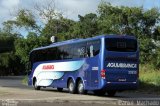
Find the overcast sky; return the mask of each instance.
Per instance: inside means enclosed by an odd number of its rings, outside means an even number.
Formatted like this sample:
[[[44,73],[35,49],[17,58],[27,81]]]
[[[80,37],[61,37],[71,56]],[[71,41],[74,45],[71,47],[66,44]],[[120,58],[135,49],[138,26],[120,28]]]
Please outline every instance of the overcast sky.
[[[55,3],[57,10],[59,10],[65,13],[66,16],[71,19],[78,20],[78,14],[83,15],[84,15],[88,13],[94,12],[95,13],[97,9],[97,7],[101,0],[54,0],[56,1]],[[0,0],[0,25],[1,27],[1,23],[7,20],[14,19],[14,17],[15,17],[13,13],[19,8],[33,9],[32,8],[34,7],[35,3],[41,4],[45,4],[48,0]],[[142,6],[146,9],[149,9],[153,7],[157,7],[160,8],[160,0],[103,0],[109,2],[113,5],[119,6],[123,5],[124,6]]]

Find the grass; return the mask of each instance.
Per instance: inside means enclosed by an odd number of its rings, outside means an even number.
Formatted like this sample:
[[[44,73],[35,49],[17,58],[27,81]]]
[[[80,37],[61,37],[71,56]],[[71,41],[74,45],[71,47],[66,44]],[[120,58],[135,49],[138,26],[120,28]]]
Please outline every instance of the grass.
[[[27,83],[28,79],[28,76],[27,75],[23,77],[25,78],[22,79],[22,84],[23,84],[27,85],[28,81]]]
[[[160,94],[160,70],[157,70],[152,67],[152,65],[149,64],[145,65],[140,65],[139,80],[140,80],[139,89],[137,90],[146,92],[151,93],[156,93]]]

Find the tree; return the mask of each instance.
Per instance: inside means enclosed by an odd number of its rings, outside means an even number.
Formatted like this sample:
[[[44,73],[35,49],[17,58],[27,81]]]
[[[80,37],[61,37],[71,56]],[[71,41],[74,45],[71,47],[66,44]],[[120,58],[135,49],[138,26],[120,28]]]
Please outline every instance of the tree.
[[[97,15],[92,13],[88,14],[87,13],[84,17],[79,15],[79,17],[78,15],[80,22],[79,20],[80,26],[80,28],[82,33],[82,37],[86,38],[89,37],[95,36],[97,33],[97,29],[98,31],[97,26]]]
[[[41,36],[44,36],[48,38],[49,40],[51,36],[55,36],[58,37],[59,42],[60,41],[67,39],[70,39],[71,37],[72,29],[75,22],[69,19],[66,19],[62,17],[59,19],[55,19],[49,20],[49,21],[45,26],[42,31]]]
[[[110,33],[122,35],[121,34],[133,35],[137,37],[139,41],[140,53],[140,57],[141,63],[146,63],[144,62],[152,61],[153,55],[152,50],[156,48],[155,44],[152,42],[154,34],[155,27],[160,21],[160,14],[158,10],[159,9],[153,8],[150,10],[143,10],[143,8],[141,7],[115,7],[108,3],[104,2],[103,2],[99,5],[98,9],[99,17],[98,23],[99,33],[105,33],[110,34]]]
[[[28,10],[22,9],[18,11],[16,20],[9,20],[3,23],[3,25],[6,27],[3,27],[7,29],[11,32],[10,30],[14,30],[13,29],[14,26],[20,28],[24,28],[29,31],[34,31],[38,33],[41,33],[41,27],[37,25],[35,18],[33,14],[30,10]]]
[[[7,52],[8,51],[12,51],[14,48],[14,38],[13,37],[9,37],[0,35],[0,53]],[[2,33],[1,32],[1,34],[2,34]]]
[[[15,55],[15,50],[14,43],[16,39],[17,34],[16,36],[16,34],[12,34],[7,32],[2,32],[1,30],[0,35],[0,75],[17,75],[24,72],[20,71],[22,68],[20,64],[20,60],[18,56]]]
[[[29,32],[29,35],[28,33],[27,38],[23,38],[22,36],[22,38],[18,38],[15,42],[15,47],[16,51],[15,54],[21,58],[21,64],[23,64],[27,70],[28,65],[27,67],[28,64],[27,64],[29,61],[29,53],[30,53],[32,49],[39,47],[48,45],[48,41],[44,36],[38,37],[38,36],[37,34],[33,32]]]
[[[96,14],[90,13],[91,14],[87,14],[84,16],[78,15],[79,19],[79,21],[73,25],[73,32],[72,32],[74,36],[71,37],[76,38],[78,38],[76,37],[81,38],[85,38],[94,36],[98,34],[97,21],[98,19]]]

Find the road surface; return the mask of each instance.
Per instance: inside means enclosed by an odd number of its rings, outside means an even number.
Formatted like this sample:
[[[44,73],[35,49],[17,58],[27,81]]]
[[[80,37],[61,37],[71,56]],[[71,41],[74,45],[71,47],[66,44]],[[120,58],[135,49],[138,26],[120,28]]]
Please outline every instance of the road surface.
[[[160,104],[160,95],[152,94],[146,94],[138,92],[132,91],[134,92],[123,92],[117,93],[115,97],[108,97],[107,95],[103,96],[94,96],[92,92],[88,92],[90,93],[86,95],[73,94],[69,94],[67,90],[65,90],[62,92],[58,92],[56,89],[52,88],[44,88],[40,91],[36,91],[31,87],[29,87],[21,83],[21,81],[23,77],[21,76],[13,77],[9,76],[11,77],[0,77],[0,105],[5,106],[22,106],[20,105],[27,106],[36,106],[34,105],[42,106],[46,105],[51,106],[56,105],[61,106],[65,105],[68,106],[82,106],[80,105],[87,106],[105,106],[128,105],[142,105],[140,106],[147,105],[152,105],[153,103],[157,106],[159,106]]]

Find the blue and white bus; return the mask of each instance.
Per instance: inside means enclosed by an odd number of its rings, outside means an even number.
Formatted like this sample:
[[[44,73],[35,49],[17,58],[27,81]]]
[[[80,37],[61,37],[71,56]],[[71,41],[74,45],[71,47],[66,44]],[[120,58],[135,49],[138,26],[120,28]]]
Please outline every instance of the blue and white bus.
[[[103,95],[107,92],[109,96],[114,96],[117,91],[129,90],[133,90],[137,88],[138,84],[139,64],[139,51],[137,41],[134,36],[129,36],[123,35],[119,36],[115,35],[102,35],[94,37],[85,39],[76,39],[65,41],[54,43],[48,46],[37,48],[31,51],[30,55],[31,69],[32,70],[28,80],[28,84],[34,86],[35,90],[40,90],[41,87],[55,87],[58,91],[62,91],[64,87],[68,89],[70,93],[76,93],[83,94],[88,91],[92,91],[98,95]]]

